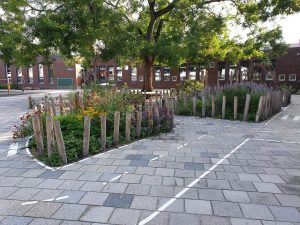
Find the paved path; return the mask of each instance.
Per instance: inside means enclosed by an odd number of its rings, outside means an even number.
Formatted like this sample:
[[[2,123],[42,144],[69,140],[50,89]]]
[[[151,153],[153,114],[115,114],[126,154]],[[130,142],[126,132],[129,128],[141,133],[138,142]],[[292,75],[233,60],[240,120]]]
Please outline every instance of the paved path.
[[[19,149],[17,155],[7,156],[7,150],[1,147],[0,170],[0,224],[58,224],[62,225],[95,224],[123,224],[185,225],[300,225],[300,121],[281,118],[286,115],[298,116],[300,109],[300,96],[293,96],[293,104],[269,123],[251,124],[238,122],[190,117],[176,117],[177,127],[173,133],[150,139],[143,140],[106,153],[98,155],[52,172],[42,167],[28,157],[24,149]],[[17,147],[22,148],[22,143]]]

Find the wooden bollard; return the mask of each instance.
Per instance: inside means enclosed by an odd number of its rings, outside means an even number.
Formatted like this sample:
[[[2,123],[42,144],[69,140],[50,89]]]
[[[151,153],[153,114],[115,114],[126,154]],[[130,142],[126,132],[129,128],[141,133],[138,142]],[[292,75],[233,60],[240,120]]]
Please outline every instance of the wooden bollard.
[[[150,106],[148,108],[148,123],[151,133],[153,132],[153,108],[154,107]]]
[[[215,95],[213,95],[211,96],[212,106],[212,117],[215,117]]]
[[[243,117],[243,121],[247,121],[248,117],[248,114],[250,105],[251,95],[249,94],[247,94],[246,99],[244,112]]]
[[[54,142],[53,125],[53,117],[51,116],[47,116],[46,119],[46,126],[47,142],[47,147],[48,159],[53,154],[54,148]]]
[[[119,134],[120,118],[120,112],[116,111],[118,112],[115,112],[114,117],[114,131],[113,138],[113,142],[116,146],[119,142]]]
[[[33,117],[33,121],[32,119],[33,124],[34,134],[37,150],[38,154],[41,155],[44,153],[43,137],[42,134],[41,130],[40,119],[38,114],[35,114]]]
[[[237,118],[238,103],[238,97],[236,96],[234,96],[234,120],[238,119]]]
[[[55,105],[55,103],[53,99],[51,99],[51,106],[52,112],[52,116],[57,116]]]
[[[265,112],[265,118],[268,118],[270,115],[271,101],[271,92],[268,92],[266,97]]]
[[[204,94],[202,97],[202,117],[205,117],[206,115],[206,97]]]
[[[222,105],[222,119],[225,119],[226,107],[226,96],[223,96]]]
[[[157,103],[154,103],[153,108],[153,115],[155,127],[154,128],[154,132],[157,133],[159,132],[160,123],[159,108]]]
[[[107,118],[106,120],[106,115],[102,115],[100,116],[101,126],[101,149],[104,150],[106,149],[107,138],[106,135],[106,124]]]
[[[193,107],[193,115],[196,116],[197,114],[197,97],[193,97],[192,99]]]
[[[84,116],[84,126],[83,143],[83,157],[87,157],[89,154],[89,148],[90,132],[90,124],[91,120],[90,117],[86,116]]]
[[[137,137],[139,138],[141,134],[141,129],[142,117],[142,113],[141,111],[137,111],[137,115],[136,126]]]
[[[64,164],[68,163],[67,162],[67,158],[65,148],[64,142],[62,134],[60,125],[60,121],[56,120],[54,122],[54,127],[56,140],[58,151],[62,161],[63,161]]]
[[[125,132],[125,138],[126,142],[130,142],[130,137],[131,121],[131,112],[126,112],[126,117]]]
[[[264,96],[260,96],[258,108],[256,115],[256,119],[255,122],[259,122],[260,120],[263,108]]]
[[[63,111],[64,106],[63,103],[63,99],[61,95],[59,95],[59,103],[60,115],[63,115],[64,112]]]
[[[158,98],[158,91],[155,91],[155,100],[157,104],[158,102],[159,99]]]

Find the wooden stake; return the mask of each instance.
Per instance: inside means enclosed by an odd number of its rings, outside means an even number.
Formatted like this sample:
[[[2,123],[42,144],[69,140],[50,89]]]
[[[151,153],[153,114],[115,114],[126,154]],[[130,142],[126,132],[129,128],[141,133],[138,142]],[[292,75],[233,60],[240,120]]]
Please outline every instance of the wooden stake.
[[[238,119],[237,118],[238,103],[238,97],[236,96],[234,96],[234,120]]]
[[[64,112],[63,111],[64,106],[63,105],[63,99],[61,95],[59,95],[59,103],[60,115],[63,115]]]
[[[107,143],[106,138],[107,138],[106,135],[106,124],[107,118],[106,120],[106,115],[102,115],[100,116],[101,124],[101,149],[104,150],[106,149],[106,141]]]
[[[130,133],[131,129],[130,131],[131,127],[131,112],[126,112],[126,118],[125,133],[125,138],[126,142],[130,142]]]
[[[256,115],[256,119],[255,122],[259,122],[260,120],[263,108],[263,106],[264,96],[260,96],[258,108]]]
[[[149,106],[148,109],[148,123],[151,133],[153,132],[153,110],[152,106]]]
[[[211,96],[212,104],[212,117],[215,117],[215,96],[213,95]]]
[[[67,162],[67,158],[65,148],[64,142],[62,134],[60,125],[60,121],[56,120],[54,122],[54,126],[56,141],[58,149],[59,154],[61,158],[61,159],[65,165]]]
[[[196,116],[197,114],[197,97],[193,97],[192,99],[193,105],[193,115]]]
[[[90,132],[90,119],[91,121],[90,117],[86,116],[84,116],[84,127],[83,144],[83,157],[87,157],[89,154],[89,148]]]
[[[40,121],[38,113],[37,115],[36,113],[33,117],[33,121],[32,119],[33,124],[34,134],[37,150],[38,154],[41,155],[44,153],[43,137],[42,137]]]
[[[202,97],[202,117],[205,117],[206,115],[206,97],[204,94]]]
[[[52,112],[52,116],[57,116],[56,110],[55,107],[55,103],[53,99],[51,99],[51,106]]]
[[[225,119],[226,107],[226,96],[223,96],[222,107],[222,119]]]
[[[53,153],[54,149],[54,141],[53,124],[53,117],[51,116],[47,116],[46,119],[46,126],[47,142],[47,146],[48,158],[50,158]]]
[[[246,99],[244,112],[243,117],[243,121],[247,121],[248,117],[248,115],[250,104],[251,97],[250,94],[247,94]]]
[[[137,137],[140,138],[141,133],[141,129],[142,117],[142,113],[141,111],[137,111],[137,118],[136,127]]]
[[[119,134],[120,118],[120,112],[116,111],[118,112],[115,112],[114,117],[114,133],[113,138],[113,142],[116,146],[119,142]]]

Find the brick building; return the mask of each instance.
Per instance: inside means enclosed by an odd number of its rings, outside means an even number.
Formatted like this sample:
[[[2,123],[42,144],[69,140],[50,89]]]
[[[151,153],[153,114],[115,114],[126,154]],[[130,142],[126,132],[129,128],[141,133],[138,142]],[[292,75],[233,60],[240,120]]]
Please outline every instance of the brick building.
[[[153,79],[153,85],[155,89],[162,89],[175,88],[178,83],[186,79],[196,80],[200,80],[204,82],[209,86],[223,85],[232,82],[246,80],[251,80],[279,86],[286,84],[297,89],[300,89],[300,43],[290,45],[286,54],[273,61],[273,69],[268,70],[260,64],[260,61],[256,59],[238,62],[238,65],[232,65],[228,62],[212,61],[206,69],[197,67],[191,63],[184,64],[178,68],[163,67],[158,65],[153,66],[155,75]],[[11,79],[12,84],[24,85],[26,88],[39,89],[74,88],[79,84],[77,77],[80,73],[80,66],[76,65],[70,67],[66,65],[62,59],[58,57],[54,57],[53,64],[48,66],[38,63],[30,67],[20,69],[13,65],[6,65],[0,61],[0,83],[7,83],[7,77]],[[142,89],[144,80],[142,65],[126,65],[120,68],[114,60],[106,62],[97,62],[94,68],[99,81],[104,83],[109,82],[114,83],[118,86],[122,86],[126,82],[131,89]],[[252,72],[249,73],[250,67]]]

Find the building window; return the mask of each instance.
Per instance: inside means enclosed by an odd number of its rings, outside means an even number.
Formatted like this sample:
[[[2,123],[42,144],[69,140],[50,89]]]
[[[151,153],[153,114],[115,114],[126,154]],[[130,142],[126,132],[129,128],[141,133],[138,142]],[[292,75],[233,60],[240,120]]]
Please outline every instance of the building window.
[[[201,69],[199,73],[200,77],[200,79],[203,83],[205,81],[206,71],[206,69]]]
[[[102,82],[106,82],[107,79],[106,74],[106,66],[99,66],[100,80]]]
[[[247,81],[248,79],[248,68],[246,67],[241,67],[241,78],[243,81]]]
[[[261,76],[260,72],[256,71],[255,71],[253,75],[253,80],[257,81],[261,80]]]
[[[196,67],[193,65],[189,65],[189,79],[192,80],[196,80]]]
[[[124,68],[124,70],[129,70],[129,66],[127,65],[125,65]]]
[[[279,74],[278,79],[280,81],[285,81],[285,74]]]
[[[211,68],[215,68],[215,62],[210,62],[209,67]]]
[[[17,83],[21,84],[22,82],[22,68],[16,67],[17,81]]]
[[[175,82],[177,81],[177,76],[172,76],[172,81]]]
[[[222,70],[219,70],[218,74],[219,72],[219,80],[225,80],[225,69],[220,69]]]
[[[265,79],[269,81],[275,80],[274,79],[273,75],[269,70],[266,74],[266,75]]]
[[[38,77],[39,83],[44,83],[44,76],[43,65],[42,64],[38,64],[38,74],[39,76]]]
[[[144,76],[140,76],[139,79],[140,82],[143,82],[144,80]]]
[[[28,82],[29,84],[33,84],[34,83],[33,76],[33,68],[34,67],[30,66],[28,68]]]
[[[186,80],[186,66],[182,66],[179,68],[180,74],[180,81],[182,81]]]
[[[115,80],[114,75],[115,75],[114,66],[108,66],[108,78],[110,81],[114,81]]]
[[[170,67],[164,67],[163,71],[164,77],[164,81],[170,81]]]
[[[117,81],[122,81],[123,72],[122,67],[117,67]]]
[[[154,67],[155,77],[155,81],[161,81],[161,67],[159,65],[155,65]]]
[[[48,74],[49,82],[50,84],[54,84],[54,71],[53,64],[49,64],[51,65],[48,65]]]
[[[289,81],[296,81],[297,79],[297,78],[296,74],[290,74],[289,77]]]
[[[229,79],[231,80],[235,80],[233,81],[237,80],[237,73],[236,66],[235,65],[231,65],[229,69]]]
[[[131,81],[137,81],[137,68],[136,67],[132,67],[131,70]]]
[[[5,71],[7,79],[11,79],[11,73],[12,75],[11,70],[11,65],[7,64],[6,63],[5,70]]]

